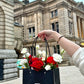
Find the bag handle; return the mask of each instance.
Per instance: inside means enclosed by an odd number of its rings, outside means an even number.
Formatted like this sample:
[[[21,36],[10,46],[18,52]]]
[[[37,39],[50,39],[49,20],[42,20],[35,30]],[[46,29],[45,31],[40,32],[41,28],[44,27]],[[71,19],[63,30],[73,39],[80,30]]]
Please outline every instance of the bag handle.
[[[35,57],[36,55],[36,44],[38,37],[38,35],[34,40],[32,44],[31,56],[32,55],[33,57],[33,49],[35,43]],[[50,56],[51,56],[50,51],[49,45],[46,38],[44,38],[46,49],[46,59],[47,57],[47,49],[48,47],[49,55]]]

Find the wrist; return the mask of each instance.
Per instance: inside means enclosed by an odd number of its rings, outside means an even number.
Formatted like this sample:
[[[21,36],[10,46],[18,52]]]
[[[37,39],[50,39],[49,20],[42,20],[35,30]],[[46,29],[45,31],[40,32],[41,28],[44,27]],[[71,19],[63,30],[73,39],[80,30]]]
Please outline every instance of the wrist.
[[[57,42],[58,40],[61,35],[62,37],[62,35],[55,31],[53,31],[53,40],[54,38]]]

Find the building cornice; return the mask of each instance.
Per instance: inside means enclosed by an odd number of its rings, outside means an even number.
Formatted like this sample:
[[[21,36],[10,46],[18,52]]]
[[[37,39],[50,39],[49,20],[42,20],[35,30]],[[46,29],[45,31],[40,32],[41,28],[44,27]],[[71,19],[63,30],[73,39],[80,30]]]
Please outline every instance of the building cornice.
[[[58,8],[65,7],[68,8],[69,5],[65,2],[63,2],[65,1],[61,2],[55,6]]]
[[[1,1],[11,6],[14,6],[14,0],[0,0]]]
[[[58,3],[55,5],[50,7],[48,5],[47,7],[45,6],[50,4],[46,4],[48,3],[56,1],[55,2],[57,1],[53,0],[55,1],[45,2],[44,2],[40,0],[36,1],[35,1],[31,3],[30,3],[19,8],[15,9],[15,12],[22,10],[24,10],[25,15],[26,14],[30,13],[34,13],[40,10],[43,11],[49,10],[48,11],[54,8],[59,8],[57,9],[65,7],[63,8],[71,8],[71,10],[76,11],[78,11],[82,13],[83,15],[84,13],[84,11],[83,11],[79,9],[75,6],[76,4],[77,6],[77,3],[73,1],[70,0],[70,1],[71,2],[75,4],[74,6],[73,7],[69,5],[66,1],[68,1],[69,2],[68,0],[63,1]],[[17,13],[15,17],[17,17],[19,15],[23,15],[23,11],[22,13],[18,14]],[[31,9],[33,7],[35,8],[31,10],[30,7]],[[30,10],[26,10],[26,9],[30,9]]]
[[[23,9],[24,6],[24,10],[25,9],[36,6],[36,5],[40,5],[44,7],[45,6],[45,2],[44,2],[40,0],[36,1],[35,1],[26,5],[22,5],[22,6],[14,10],[16,12],[19,10]]]

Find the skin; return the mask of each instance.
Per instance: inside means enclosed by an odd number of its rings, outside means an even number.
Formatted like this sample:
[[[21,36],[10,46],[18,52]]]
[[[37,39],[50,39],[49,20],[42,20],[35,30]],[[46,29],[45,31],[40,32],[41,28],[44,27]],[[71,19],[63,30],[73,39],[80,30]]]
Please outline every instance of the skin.
[[[77,50],[78,48],[79,50],[80,46],[71,41],[64,37],[63,37],[59,40],[58,44],[65,50],[66,50],[69,55],[72,56]],[[54,39],[55,39],[57,42],[60,36],[63,36],[55,31],[49,30],[44,30],[38,33],[38,37],[40,37],[43,41],[45,37],[47,40]]]

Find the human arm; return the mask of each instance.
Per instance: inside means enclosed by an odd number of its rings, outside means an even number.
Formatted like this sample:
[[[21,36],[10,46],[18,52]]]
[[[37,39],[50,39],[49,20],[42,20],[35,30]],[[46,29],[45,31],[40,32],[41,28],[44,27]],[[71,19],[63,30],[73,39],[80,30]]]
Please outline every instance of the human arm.
[[[69,55],[72,56],[77,50],[78,48],[79,50],[80,46],[69,40],[64,37],[62,37],[59,41],[58,43],[62,48],[66,50]],[[46,37],[47,40],[51,39],[55,39],[57,42],[60,36],[63,36],[55,31],[49,30],[45,30],[43,31],[38,34],[39,36],[42,40]]]
[[[80,46],[69,40],[64,37],[63,37],[59,40],[58,44],[67,51],[68,54],[72,57],[74,64],[78,67],[79,67],[81,73],[84,75],[84,48],[81,48]],[[45,36],[47,40],[51,39],[55,39],[57,42],[60,36],[63,36],[55,31],[49,30],[45,30],[41,32],[37,35],[43,40],[44,40]]]

